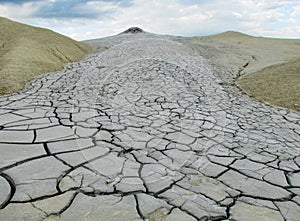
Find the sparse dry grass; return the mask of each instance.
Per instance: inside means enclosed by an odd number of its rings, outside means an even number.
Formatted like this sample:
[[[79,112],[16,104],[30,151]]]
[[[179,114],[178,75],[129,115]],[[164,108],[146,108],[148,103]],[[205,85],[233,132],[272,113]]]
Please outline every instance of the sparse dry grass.
[[[220,34],[203,37],[193,38],[192,41],[193,45],[204,47],[209,49],[207,53],[209,58],[213,59],[214,64],[219,67],[222,77],[231,76],[227,79],[236,79],[238,72],[242,75],[236,82],[242,90],[251,96],[256,98],[261,101],[272,105],[284,107],[295,110],[300,111],[300,39],[281,39],[257,37],[252,36],[241,33],[229,31]],[[244,71],[240,72],[241,68]]]
[[[271,104],[278,106],[286,107],[295,110],[300,111],[300,61],[294,61],[272,66],[262,69],[262,70],[252,74],[250,74],[239,79],[237,83],[244,91],[262,101]]]
[[[9,94],[20,90],[24,87],[25,83],[33,79],[36,75],[47,72],[57,71],[63,68],[63,64],[70,62],[81,60],[85,55],[91,52],[91,48],[84,44],[73,40],[69,38],[46,29],[38,28],[22,24],[0,17],[0,79],[0,95]]]
[[[236,81],[237,83],[244,91],[262,101],[273,105],[280,106],[295,110],[300,111],[300,40],[275,39],[255,37],[235,32],[226,32],[221,34],[198,38],[193,38],[193,45],[208,48],[212,52],[208,55],[224,68],[237,67],[243,66],[247,60],[250,62],[243,74],[247,74]],[[62,69],[65,63],[79,60],[92,50],[89,46],[48,30],[29,26],[11,21],[0,16],[0,95],[12,93],[22,89],[25,83],[33,79],[36,75],[47,72],[56,71]]]

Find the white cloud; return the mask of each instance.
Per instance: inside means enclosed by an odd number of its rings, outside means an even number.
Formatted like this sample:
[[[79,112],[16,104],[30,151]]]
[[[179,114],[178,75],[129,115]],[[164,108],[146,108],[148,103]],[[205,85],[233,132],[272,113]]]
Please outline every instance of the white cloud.
[[[296,6],[293,8],[293,11],[291,15],[294,17],[300,17],[300,4]]]
[[[3,4],[3,6],[0,2],[0,16],[14,19],[18,20],[22,20],[31,16],[39,9],[35,4],[31,2],[28,2],[21,5],[9,4]]]
[[[156,33],[188,36],[193,35],[203,35],[216,33],[228,30],[234,30],[244,32],[248,34],[281,37],[300,37],[299,25],[300,23],[300,1],[294,0],[205,0],[188,4],[182,0],[133,0],[131,5],[127,7],[120,7],[119,3],[99,1],[91,1],[86,3],[82,3],[75,8],[79,10],[89,11],[94,14],[99,14],[98,18],[37,18],[31,17],[38,9],[36,4],[28,3],[21,5],[17,10],[9,5],[0,5],[0,14],[7,17],[16,18],[19,20],[23,17],[24,22],[49,28],[72,37],[79,40],[106,36],[116,34],[132,26],[139,26],[147,31]]]

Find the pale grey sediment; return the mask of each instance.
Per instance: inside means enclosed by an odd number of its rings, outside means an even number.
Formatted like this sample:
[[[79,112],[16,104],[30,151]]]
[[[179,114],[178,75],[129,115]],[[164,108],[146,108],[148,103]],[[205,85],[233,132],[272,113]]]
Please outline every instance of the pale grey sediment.
[[[171,37],[141,33],[121,35],[94,41],[93,44],[109,48],[103,52],[91,55],[83,61],[67,65],[63,71],[43,75],[39,77],[20,93],[0,98],[0,220],[85,220],[255,220],[264,216],[265,220],[297,220],[300,214],[300,114],[267,106],[242,95],[230,85],[223,85],[210,61],[203,57],[188,44],[178,42]]]

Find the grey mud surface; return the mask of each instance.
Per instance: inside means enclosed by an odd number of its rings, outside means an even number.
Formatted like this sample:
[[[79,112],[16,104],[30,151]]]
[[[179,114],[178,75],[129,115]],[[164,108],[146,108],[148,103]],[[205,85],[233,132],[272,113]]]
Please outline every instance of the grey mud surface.
[[[300,114],[283,109],[273,108],[257,102],[240,93],[234,86],[223,84],[211,62],[187,44],[172,37],[143,34],[128,34],[92,41],[94,45],[108,48],[105,52],[93,54],[81,62],[69,64],[63,71],[40,76],[20,93],[0,98],[0,220],[131,220],[169,221],[216,220],[247,220],[298,221],[300,216]]]

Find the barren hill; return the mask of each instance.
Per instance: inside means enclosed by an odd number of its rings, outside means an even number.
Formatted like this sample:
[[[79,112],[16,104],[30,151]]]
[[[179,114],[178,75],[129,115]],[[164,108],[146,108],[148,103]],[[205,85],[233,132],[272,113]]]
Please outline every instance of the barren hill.
[[[56,71],[62,69],[64,63],[81,60],[85,55],[91,51],[90,47],[84,44],[49,30],[30,26],[15,22],[5,18],[0,17],[0,76],[1,80],[0,85],[0,95],[15,92],[23,88],[24,84],[30,80],[36,75],[46,72]]]
[[[231,84],[236,83],[243,91],[259,100],[270,104],[300,111],[300,94],[299,90],[300,80],[299,66],[300,56],[300,39],[284,39],[274,38],[256,37],[237,32],[229,31],[219,34],[202,37],[195,37],[181,40],[191,45],[191,47],[196,48],[217,67],[220,77],[227,83]]]

